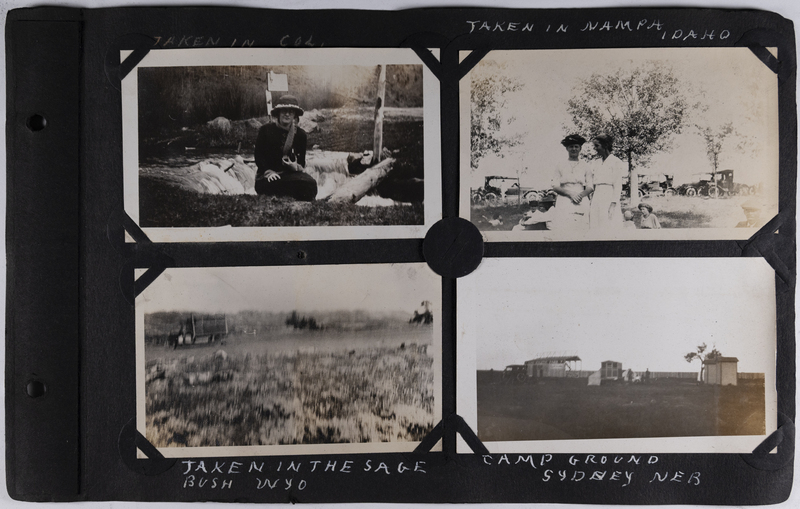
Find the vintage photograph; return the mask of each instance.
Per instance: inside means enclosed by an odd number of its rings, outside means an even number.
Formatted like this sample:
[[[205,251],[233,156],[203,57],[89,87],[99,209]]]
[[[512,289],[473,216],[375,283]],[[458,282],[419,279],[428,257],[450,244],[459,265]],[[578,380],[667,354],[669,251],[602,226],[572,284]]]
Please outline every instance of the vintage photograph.
[[[152,50],[123,81],[126,211],[154,241],[326,239],[400,236],[419,237],[441,215],[438,104],[438,83],[412,50],[322,49],[293,50]]]
[[[137,398],[137,428],[166,457],[385,452],[412,451],[441,419],[441,280],[423,263],[398,264],[205,268],[169,268],[136,298]]]
[[[777,395],[775,389],[776,309],[774,273],[765,261],[755,258],[659,259],[655,258],[539,259],[485,259],[475,272],[459,280],[457,387],[458,410],[491,452],[620,452],[749,453],[777,427]],[[522,285],[508,285],[509,281],[528,281]]]
[[[461,82],[461,172],[460,215],[474,223],[489,241],[747,239],[778,213],[778,77],[747,48],[639,48],[635,49],[523,50],[489,52]]]

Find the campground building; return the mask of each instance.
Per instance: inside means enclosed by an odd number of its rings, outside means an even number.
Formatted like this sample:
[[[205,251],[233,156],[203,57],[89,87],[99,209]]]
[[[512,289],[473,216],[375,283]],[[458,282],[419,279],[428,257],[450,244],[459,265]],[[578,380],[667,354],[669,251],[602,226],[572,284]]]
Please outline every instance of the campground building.
[[[622,363],[608,360],[601,362],[601,378],[606,379],[618,379],[622,376],[623,372]]]
[[[706,383],[712,385],[737,385],[738,375],[738,358],[734,357],[717,357],[713,359],[704,361],[706,368]]]
[[[525,365],[528,377],[537,378],[542,378],[546,377],[555,378],[562,378],[579,376],[580,368],[578,364],[582,360],[577,356],[543,356],[525,362]]]

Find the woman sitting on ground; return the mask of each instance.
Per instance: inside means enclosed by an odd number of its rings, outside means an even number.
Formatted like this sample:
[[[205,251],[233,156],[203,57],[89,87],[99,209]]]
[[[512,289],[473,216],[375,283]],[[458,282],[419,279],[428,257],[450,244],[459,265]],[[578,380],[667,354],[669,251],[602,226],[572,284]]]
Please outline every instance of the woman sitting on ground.
[[[290,95],[284,95],[278,101],[271,113],[275,120],[261,127],[259,131],[255,147],[255,159],[257,167],[255,190],[260,195],[289,197],[302,201],[313,201],[317,193],[317,184],[314,178],[304,172],[306,164],[307,134],[298,126],[299,118],[304,112],[296,98]]]
[[[640,228],[645,229],[660,229],[661,227],[660,223],[656,215],[652,213],[653,211],[653,207],[646,203],[640,203],[638,207],[642,214],[641,223]]]

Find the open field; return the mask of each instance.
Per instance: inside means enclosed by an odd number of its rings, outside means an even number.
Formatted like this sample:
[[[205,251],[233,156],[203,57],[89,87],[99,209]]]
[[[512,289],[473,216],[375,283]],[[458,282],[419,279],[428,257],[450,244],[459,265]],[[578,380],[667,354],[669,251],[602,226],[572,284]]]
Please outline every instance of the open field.
[[[738,222],[746,220],[740,204],[750,197],[744,196],[718,198],[677,196],[652,196],[644,198],[641,202],[650,204],[663,229],[698,228],[734,228]],[[519,221],[529,208],[525,202],[519,205],[516,197],[509,197],[508,201],[495,204],[472,205],[470,219],[481,231],[510,231]],[[630,210],[633,214],[633,221],[638,227],[641,222],[641,211],[631,206],[628,199],[622,199],[622,212]],[[503,224],[496,227],[491,225],[483,216],[491,219],[498,214],[502,216]]]
[[[492,441],[627,438],[703,436],[756,435],[765,433],[764,380],[740,380],[738,386],[712,386],[671,379],[657,380],[647,385],[616,383],[588,387],[586,378],[546,379],[537,383],[521,385],[505,385],[493,380],[489,372],[478,372],[477,400],[478,418],[478,435],[481,440]]]
[[[431,327],[409,327],[405,330],[323,333],[306,331],[229,337],[221,343],[199,344],[174,349],[148,343],[145,350],[146,436],[157,447],[185,447],[419,441],[434,427],[434,370],[431,352]]]

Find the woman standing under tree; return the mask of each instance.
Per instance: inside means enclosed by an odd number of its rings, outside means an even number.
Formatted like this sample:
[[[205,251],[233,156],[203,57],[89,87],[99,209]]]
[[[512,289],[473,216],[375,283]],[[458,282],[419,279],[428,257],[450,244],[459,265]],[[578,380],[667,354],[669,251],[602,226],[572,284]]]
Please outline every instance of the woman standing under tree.
[[[271,113],[275,121],[262,126],[259,131],[255,147],[255,159],[258,169],[256,174],[255,189],[259,195],[290,197],[302,201],[313,201],[317,193],[317,184],[314,178],[304,172],[306,164],[307,134],[298,126],[299,118],[304,113],[296,97],[284,94],[278,101]]]
[[[580,232],[585,231],[589,225],[589,200],[586,199],[593,189],[591,165],[579,159],[579,155],[586,140],[579,135],[569,135],[563,139],[561,143],[566,149],[568,153],[568,160],[557,165],[555,175],[552,181],[552,189],[557,194],[552,223],[552,229],[557,231]]]
[[[590,212],[590,226],[592,230],[613,229],[622,228],[622,219],[620,201],[622,185],[622,179],[627,170],[626,165],[619,159],[611,153],[613,149],[613,137],[602,133],[593,139],[593,145],[600,159],[595,165],[593,175],[594,193],[591,201]]]

